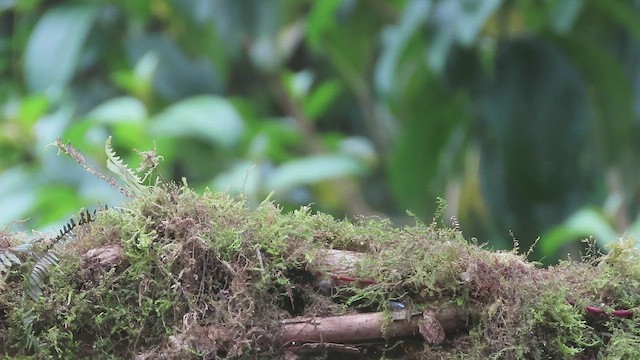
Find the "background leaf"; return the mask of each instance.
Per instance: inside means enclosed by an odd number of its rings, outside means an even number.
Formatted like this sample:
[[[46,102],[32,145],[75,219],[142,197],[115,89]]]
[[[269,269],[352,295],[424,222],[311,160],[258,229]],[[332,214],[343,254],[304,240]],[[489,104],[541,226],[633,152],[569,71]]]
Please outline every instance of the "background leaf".
[[[426,220],[433,218],[438,196],[446,199],[445,225],[455,215],[464,234],[496,247],[510,247],[513,233],[522,247],[587,207],[599,213],[618,235],[634,233],[640,211],[640,167],[635,160],[640,152],[640,6],[633,1],[533,0],[505,1],[414,0],[238,1],[226,0],[150,1],[45,2],[36,0],[3,2],[0,22],[0,178],[16,172],[29,174],[0,194],[0,204],[8,207],[3,222],[14,216],[31,219],[20,226],[24,229],[42,228],[71,207],[100,201],[115,205],[123,198],[45,145],[60,137],[72,141],[94,167],[105,173],[104,141],[111,135],[116,152],[134,168],[140,161],[135,151],[156,148],[165,160],[158,168],[167,182],[185,179],[198,191],[208,186],[244,194],[250,206],[261,202],[271,186],[278,189],[277,201],[287,210],[310,203],[336,217],[385,214],[400,226],[411,220],[405,216],[407,208]],[[544,239],[536,258],[555,259],[548,251],[578,249],[574,244]]]
[[[294,160],[283,164],[274,170],[272,175],[268,179],[266,185],[266,189],[278,192],[283,192],[301,185],[308,185],[331,179],[361,175],[365,172],[366,168],[356,160],[348,156],[340,155],[321,155]]]
[[[234,145],[243,134],[245,127],[241,117],[230,102],[226,99],[213,96],[200,96],[187,99],[177,103],[168,108],[154,118],[150,129],[153,135],[182,137],[187,136],[197,138],[226,147]]]
[[[175,40],[158,34],[145,34],[135,33],[130,37],[126,39],[126,46],[130,59],[134,62],[138,62],[150,53],[155,55],[157,63],[153,68],[154,74],[154,90],[165,99],[175,101],[202,93],[221,93],[224,83],[210,61],[204,55],[192,59],[176,44]]]
[[[122,97],[120,98],[113,98],[101,104],[89,112],[86,117],[100,124],[114,124],[122,122],[137,123],[144,121],[147,117],[147,113],[144,104],[136,98],[128,97]]]
[[[75,6],[59,6],[47,11],[38,23],[30,37],[25,52],[24,72],[29,90],[36,93],[45,92],[51,95],[58,96],[65,86],[69,83],[77,69],[83,45],[92,26],[96,12],[95,7],[88,5],[79,5]]]
[[[563,224],[556,227],[542,236],[540,242],[541,251],[545,254],[553,254],[557,253],[559,249],[578,240],[584,239],[592,236],[597,240],[600,245],[605,245],[617,239],[618,235],[601,213],[591,208],[584,208],[571,215]]]
[[[616,58],[603,48],[598,46],[593,40],[582,36],[575,36],[569,39],[558,40],[559,44],[563,49],[584,78],[589,81],[595,101],[598,116],[594,118],[597,128],[598,138],[608,162],[613,164],[622,160],[629,155],[634,127],[634,123],[631,83]],[[607,69],[606,73],[602,71],[603,67]]]
[[[505,228],[510,229],[526,249],[544,229],[561,222],[567,216],[585,204],[591,176],[589,129],[592,125],[593,117],[588,102],[584,81],[558,49],[544,42],[528,40],[517,40],[504,45],[497,59],[495,77],[487,83],[479,100],[481,155],[480,174],[482,190],[490,210],[497,220]]]

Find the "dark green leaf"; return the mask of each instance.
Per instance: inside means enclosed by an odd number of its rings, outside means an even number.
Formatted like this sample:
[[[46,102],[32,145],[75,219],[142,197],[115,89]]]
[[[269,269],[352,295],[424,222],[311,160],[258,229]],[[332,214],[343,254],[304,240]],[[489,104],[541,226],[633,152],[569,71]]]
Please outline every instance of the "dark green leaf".
[[[389,175],[392,189],[400,203],[400,207],[408,209],[423,217],[431,216],[436,207],[436,198],[444,196],[446,180],[453,170],[453,161],[460,148],[461,134],[455,132],[466,120],[466,100],[464,96],[452,94],[442,90],[435,81],[416,76],[415,87],[411,86],[407,89],[400,107],[403,111],[399,115],[404,121],[403,130],[395,142],[389,165]]]
[[[326,1],[315,2],[308,18],[307,25],[307,40],[312,48],[319,49],[322,47],[323,37],[325,33],[336,27],[336,12],[342,0],[324,0]]]
[[[152,53],[157,57],[157,68],[153,64],[152,68],[154,72],[154,86],[157,93],[165,99],[175,101],[190,96],[206,93],[219,93],[222,89],[222,80],[210,61],[205,57],[200,55],[192,59],[178,45],[174,39],[165,36],[144,34],[137,34],[129,39],[126,44],[131,60],[137,63]],[[121,81],[129,87],[130,76],[121,76]],[[145,74],[136,74],[136,78]]]
[[[588,2],[589,6],[594,7],[597,12],[607,15],[619,24],[627,28],[628,31],[635,37],[637,41],[640,41],[640,22],[638,21],[639,11],[632,5],[628,2],[615,0],[601,0],[599,1],[592,1]]]
[[[375,84],[378,91],[385,95],[391,94],[395,89],[395,80],[398,63],[408,43],[415,35],[426,21],[430,13],[432,1],[416,0],[412,0],[407,5],[404,10],[403,14],[398,25],[392,26],[385,29],[383,35],[383,51],[379,58],[375,74]]]
[[[631,82],[623,70],[619,61],[604,47],[599,45],[588,36],[575,35],[571,37],[560,38],[556,41],[566,53],[574,65],[589,82],[595,102],[598,115],[595,119],[597,128],[598,139],[602,144],[605,160],[610,164],[615,163],[628,156],[631,149],[632,134],[634,130],[633,100],[632,95]]]
[[[560,222],[588,201],[588,191],[592,183],[594,164],[592,160],[594,148],[590,136],[593,117],[586,92],[586,85],[582,78],[557,48],[545,42],[532,40],[518,40],[504,44],[498,56],[494,78],[485,87],[479,101],[481,156],[480,176],[483,193],[491,212],[502,226],[505,233],[511,230],[525,248],[547,228]]]
[[[431,40],[427,54],[427,61],[430,66],[435,72],[440,73],[444,68],[448,57],[453,45],[457,43],[465,46],[469,46],[473,44],[482,28],[491,15],[500,7],[502,0],[490,0],[471,2],[463,2],[456,0],[445,0],[440,2],[434,12],[434,17],[433,21],[435,25],[434,37]]]
[[[328,81],[321,84],[315,89],[311,93],[304,102],[303,109],[306,117],[312,120],[317,120],[326,111],[327,111],[335,100],[342,92],[343,88],[339,81]]]

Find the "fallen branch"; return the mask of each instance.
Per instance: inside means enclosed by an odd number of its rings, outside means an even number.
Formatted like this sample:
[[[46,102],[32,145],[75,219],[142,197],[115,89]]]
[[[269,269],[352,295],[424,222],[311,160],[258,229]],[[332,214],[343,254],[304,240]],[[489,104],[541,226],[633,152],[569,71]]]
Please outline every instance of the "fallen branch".
[[[286,349],[293,350],[307,343],[331,343],[350,344],[395,338],[399,337],[420,336],[426,341],[434,345],[441,344],[445,339],[445,335],[452,335],[467,326],[467,315],[461,307],[454,305],[450,305],[435,312],[430,310],[424,312],[414,313],[406,311],[392,311],[390,315],[382,312],[338,316],[303,318],[299,318],[282,321],[283,331],[281,342]]]

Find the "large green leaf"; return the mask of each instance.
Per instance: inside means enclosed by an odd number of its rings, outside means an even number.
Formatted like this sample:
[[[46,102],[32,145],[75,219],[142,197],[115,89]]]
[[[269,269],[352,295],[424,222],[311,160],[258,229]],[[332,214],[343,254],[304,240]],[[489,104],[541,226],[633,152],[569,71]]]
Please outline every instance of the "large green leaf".
[[[383,45],[383,49],[378,62],[375,73],[375,80],[376,90],[385,95],[392,95],[396,87],[396,72],[398,64],[410,40],[416,35],[428,18],[430,14],[432,1],[416,0],[412,0],[406,5],[401,18],[398,24],[385,29],[382,35]]]
[[[441,72],[444,68],[450,52],[454,44],[459,44],[465,46],[471,46],[476,40],[481,30],[492,14],[497,11],[503,0],[492,0],[465,2],[454,0],[445,0],[440,2],[434,12],[434,17],[433,21],[435,29],[431,40],[427,54],[427,62],[434,71]]]
[[[326,1],[315,2],[309,14],[307,22],[307,29],[306,33],[307,37],[307,41],[311,47],[317,50],[321,49],[323,41],[323,37],[325,33],[331,31],[336,28],[335,14],[340,5],[341,1],[339,0],[324,0]]]
[[[589,1],[588,5],[596,10],[601,16],[604,15],[608,16],[617,23],[623,26],[638,40],[640,40],[640,23],[638,19],[639,12],[637,8],[633,6],[630,2],[615,0],[602,0],[598,1]]]
[[[109,128],[109,133],[113,135],[121,146],[126,146],[132,148],[146,148],[152,139],[145,136],[146,130],[147,111],[144,104],[138,99],[131,97],[120,97],[110,99],[99,105],[88,113],[85,117],[87,120],[82,123],[76,123],[72,125],[69,135],[73,135],[86,134],[89,130],[95,135]]]
[[[333,80],[335,81],[327,81],[320,84],[314,89],[304,101],[303,106],[303,110],[306,117],[312,120],[316,120],[331,107],[334,101],[336,100],[343,90],[343,88],[340,82]]]
[[[504,0],[488,0],[475,2],[475,1],[462,2],[453,0],[449,0],[449,2],[457,3],[457,8],[460,12],[456,26],[456,37],[460,44],[467,46],[472,45],[476,40],[480,32],[488,20],[500,7],[503,1]]]
[[[149,57],[149,53],[154,54],[151,58],[158,63],[151,66],[154,76],[153,83],[155,91],[166,100],[177,101],[184,98],[204,93],[218,93],[222,91],[223,83],[220,75],[216,70],[210,60],[201,54],[193,57],[187,55],[175,38],[155,34],[135,33],[127,39],[125,45],[132,62],[138,63],[145,57]]]
[[[115,124],[123,122],[128,122],[139,123],[145,120],[147,116],[147,112],[145,106],[140,100],[130,97],[119,97],[110,99],[101,104],[88,113],[86,117],[99,124]]]
[[[59,6],[47,11],[38,22],[30,37],[25,51],[24,68],[27,85],[32,92],[47,92],[56,97],[72,78],[75,73],[83,45],[93,23],[96,11],[92,5],[78,5],[76,6]]]
[[[237,143],[245,129],[244,121],[233,105],[226,99],[214,96],[198,96],[181,101],[171,106],[154,118],[150,126],[151,134],[156,135],[178,137],[188,137],[201,139],[222,146],[231,146]]]
[[[478,101],[478,112],[480,116],[481,165],[480,170],[481,186],[489,209],[503,228],[504,234],[511,230],[525,248],[546,229],[560,222],[587,202],[592,178],[594,150],[590,136],[593,117],[585,83],[580,75],[557,48],[545,42],[533,40],[516,40],[503,44],[497,59],[494,78],[486,84]]]
[[[69,215],[74,213],[86,205],[86,200],[77,194],[77,189],[71,186],[64,184],[47,184],[47,186],[38,188],[37,195],[37,201],[35,205],[30,211],[35,215],[30,219],[35,228],[43,228],[49,231],[52,227],[63,226],[60,219],[67,219]]]
[[[542,255],[549,257],[555,256],[559,249],[577,240],[592,237],[598,240],[600,245],[604,245],[617,239],[618,235],[608,222],[604,215],[592,208],[583,208],[575,213],[564,222],[550,230],[541,237],[539,244]]]
[[[354,1],[338,1],[330,0],[315,2],[311,11],[307,28],[307,39],[313,49],[328,57],[331,63],[343,76],[352,81],[359,76],[366,74],[374,59],[375,52],[377,48],[377,39],[370,35],[377,32],[382,19],[373,12],[369,11],[369,3]]]
[[[584,0],[556,0],[551,2],[550,6],[551,6],[549,17],[549,23],[554,30],[560,33],[565,34],[569,32],[582,9],[584,5]]]
[[[604,47],[599,45],[590,37],[577,34],[570,37],[557,38],[557,42],[562,48],[570,59],[572,63],[581,73],[584,78],[589,81],[591,94],[593,94],[598,114],[595,124],[597,128],[598,139],[601,144],[605,160],[609,163],[615,163],[628,156],[632,146],[631,142],[635,126],[634,122],[631,82],[623,70],[619,61]]]
[[[290,190],[298,186],[314,184],[323,181],[333,179],[364,174],[366,167],[350,156],[340,155],[317,155],[290,161],[284,164],[275,169],[272,175],[267,179],[266,190],[270,191],[283,192]]]
[[[571,31],[575,22],[581,14],[585,4],[585,0],[547,0],[542,2],[538,1],[517,1],[515,9],[520,20],[511,24],[513,30],[520,32],[528,30],[535,34],[539,34],[550,28],[553,32],[565,35]],[[526,24],[526,28],[522,26]]]
[[[414,80],[404,91],[404,96],[396,107],[397,116],[405,120],[401,133],[394,144],[388,167],[391,188],[399,201],[400,208],[409,209],[422,217],[429,217],[435,209],[437,197],[443,197],[447,180],[454,168],[454,160],[460,149],[463,134],[457,131],[466,120],[466,97],[444,91],[436,81],[424,78],[424,72],[414,75]]]

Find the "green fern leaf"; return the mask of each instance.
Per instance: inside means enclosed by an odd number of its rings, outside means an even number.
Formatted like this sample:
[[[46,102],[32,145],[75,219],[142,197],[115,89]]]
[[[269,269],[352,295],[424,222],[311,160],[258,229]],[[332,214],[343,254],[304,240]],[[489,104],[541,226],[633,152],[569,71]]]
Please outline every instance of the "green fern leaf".
[[[77,223],[73,218],[67,223],[40,257],[38,257],[29,274],[25,279],[24,287],[26,292],[32,300],[37,301],[42,295],[42,289],[45,283],[45,278],[50,274],[50,269],[58,264],[60,260],[60,255],[58,251],[61,247],[71,241],[75,240],[75,229],[79,226],[92,222],[95,218],[87,209],[79,217]]]
[[[135,195],[141,195],[144,191],[145,187],[142,183],[142,180],[130,169],[126,165],[121,158],[117,156],[111,145],[111,137],[109,137],[106,142],[105,146],[105,150],[107,157],[107,168],[119,177],[126,185],[129,190]]]

